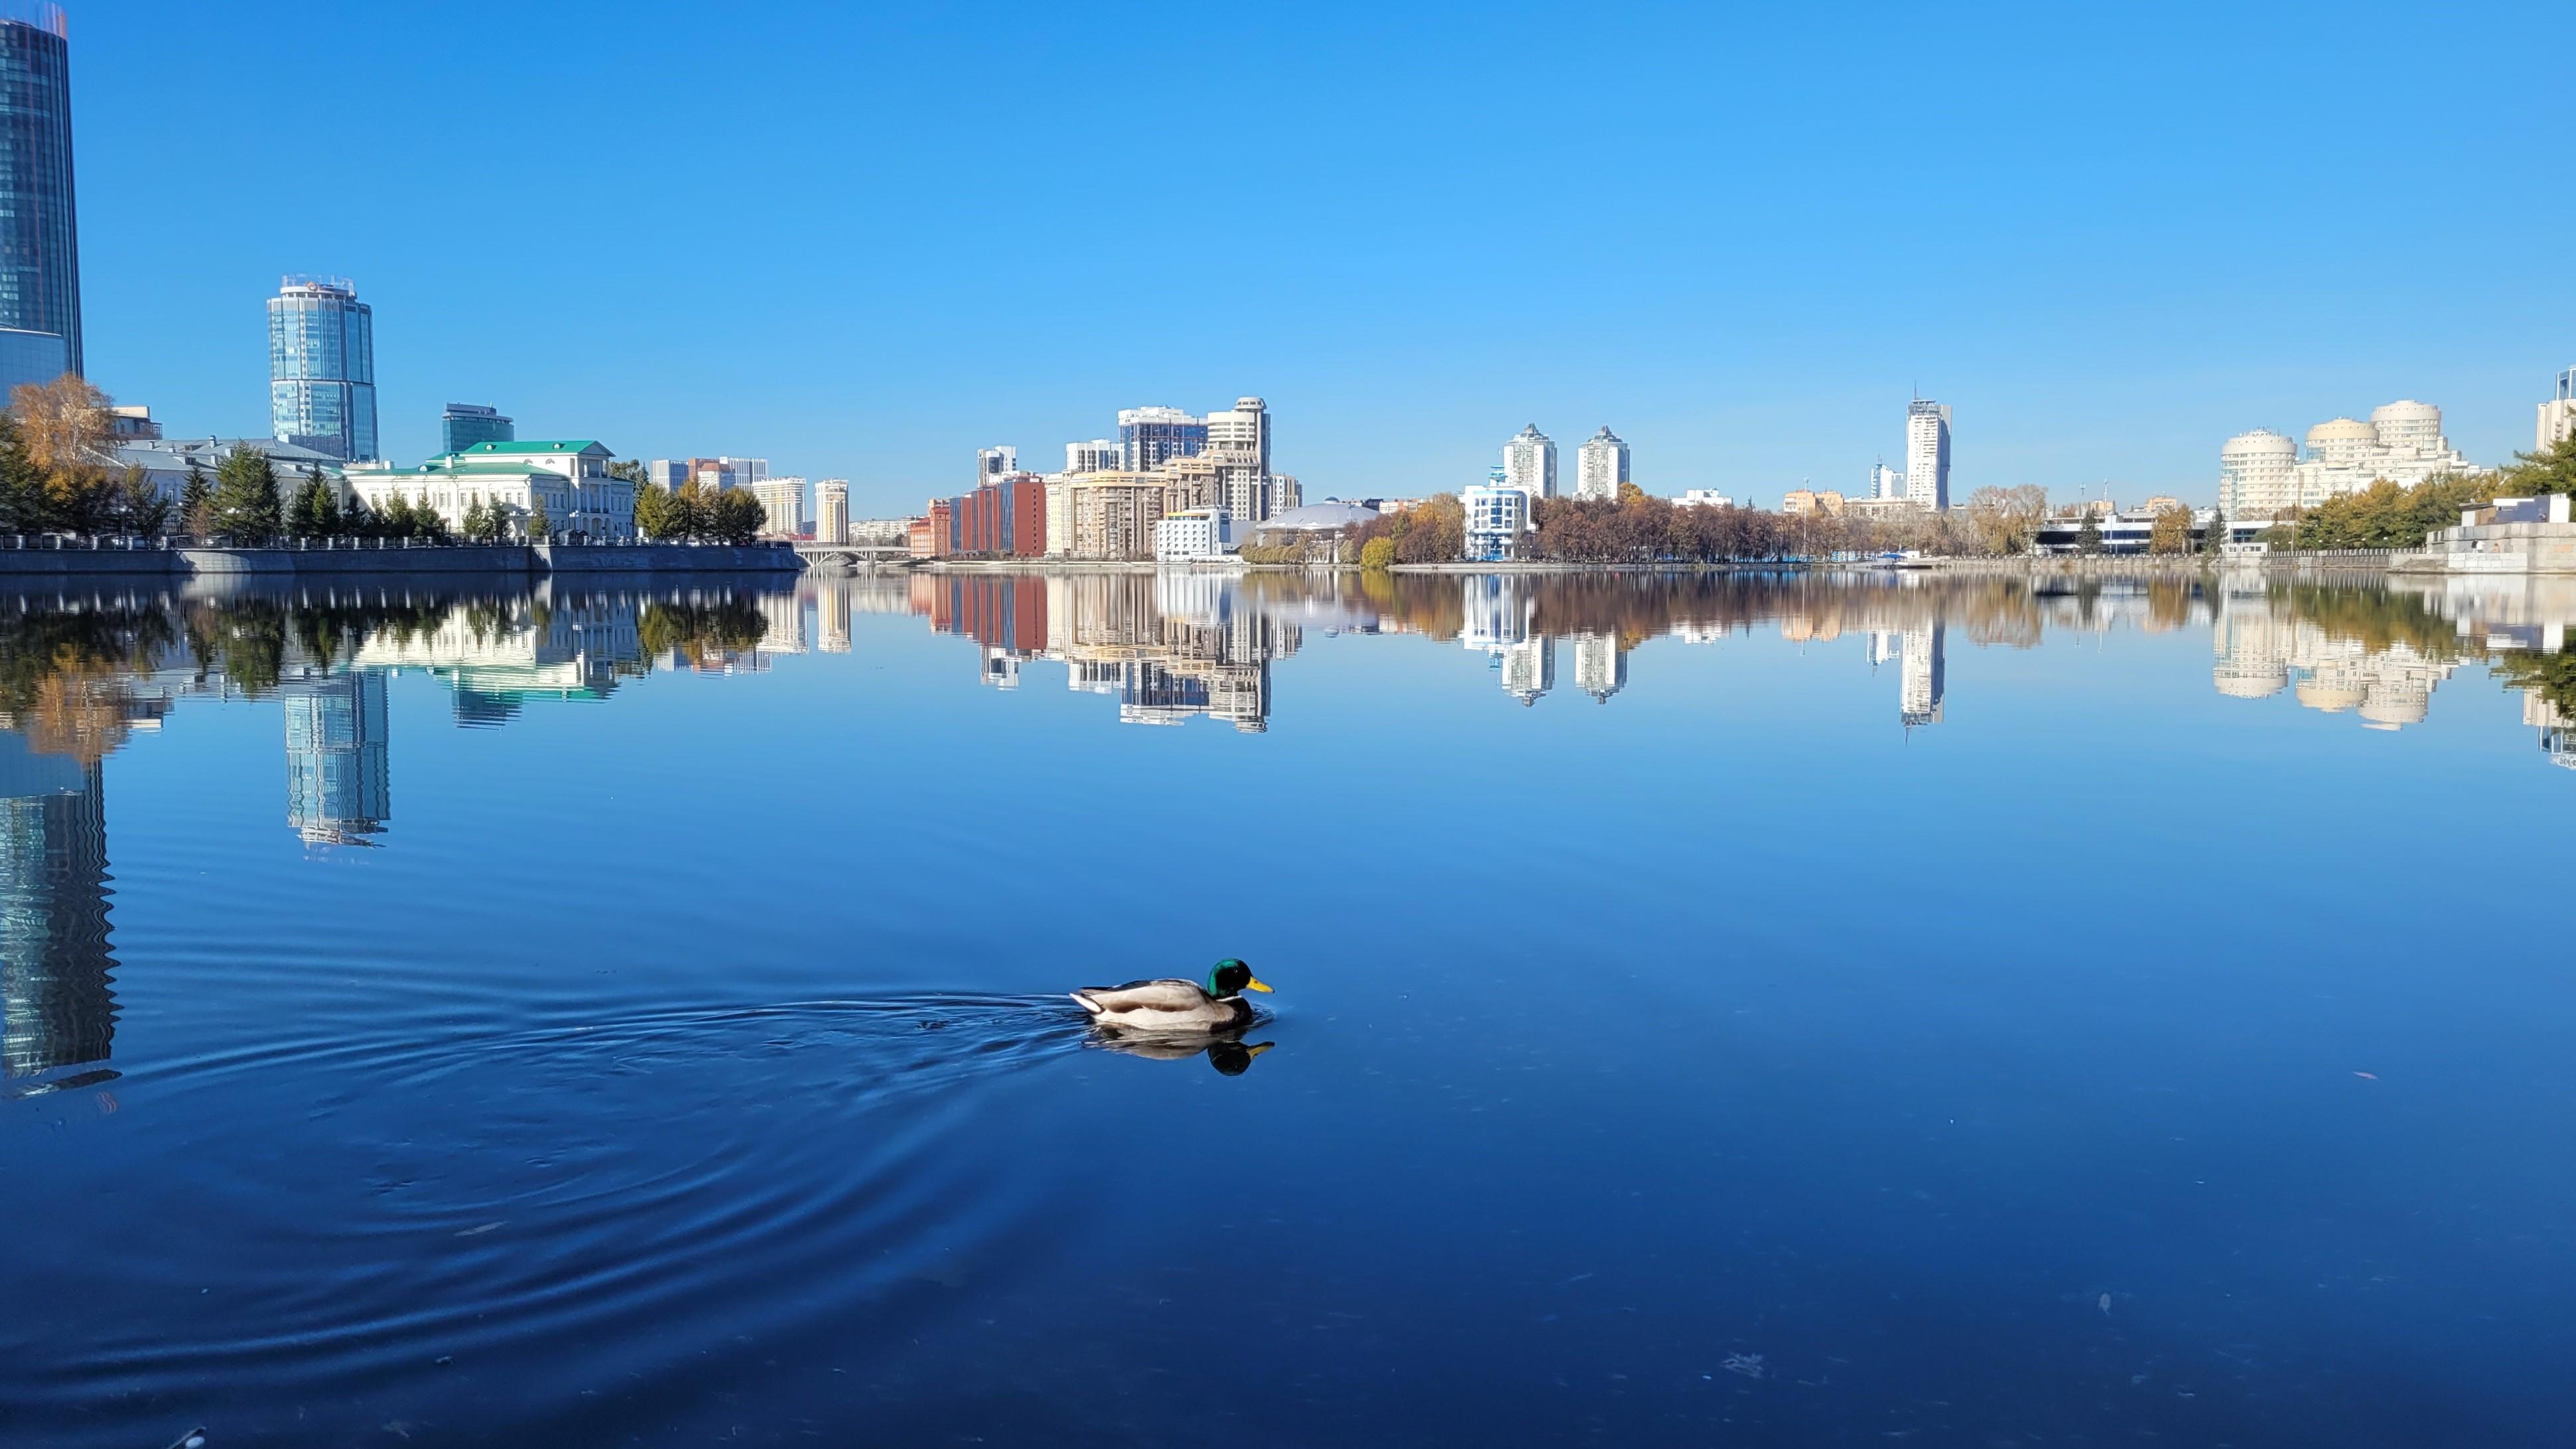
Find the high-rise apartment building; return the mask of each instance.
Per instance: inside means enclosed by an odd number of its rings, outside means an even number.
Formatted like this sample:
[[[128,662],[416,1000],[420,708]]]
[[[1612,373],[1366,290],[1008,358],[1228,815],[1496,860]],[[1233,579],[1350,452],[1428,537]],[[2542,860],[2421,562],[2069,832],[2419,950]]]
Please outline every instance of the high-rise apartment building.
[[[1869,477],[1869,483],[1865,496],[1874,500],[1901,500],[1906,498],[1906,474],[1889,468],[1881,460],[1873,465]]]
[[[370,306],[358,300],[352,284],[345,280],[289,277],[268,304],[271,368],[272,437],[346,461],[371,461],[379,456]]]
[[[1526,492],[1532,501],[1557,496],[1557,458],[1555,444],[1531,423],[1505,444],[1503,451],[1503,484]]]
[[[2298,444],[2286,435],[2259,428],[2230,438],[2222,445],[2218,508],[2230,521],[2266,517],[2295,504]]]
[[[1206,419],[1206,447],[1211,450],[1224,450],[1246,456],[1257,463],[1258,472],[1266,478],[1272,471],[1270,419],[1264,400],[1258,397],[1239,397],[1232,409],[1212,412]]]
[[[69,372],[84,373],[67,35],[63,12],[55,5],[9,6],[21,14],[0,19],[0,326],[60,336]]]
[[[1122,444],[1116,439],[1101,439],[1066,444],[1066,462],[1064,470],[1066,474],[1082,474],[1121,470],[1124,465]]]
[[[769,478],[767,459],[720,456],[712,458],[693,458],[688,461],[688,477],[683,481],[695,481],[703,490],[718,491],[750,487]]]
[[[1630,448],[1605,425],[1578,449],[1578,476],[1575,497],[1616,502],[1623,485],[1630,483]]]
[[[2576,435],[2576,368],[2570,368],[2558,374],[2554,398],[2540,404],[2534,452],[2545,452],[2561,441]]]
[[[441,417],[442,453],[458,453],[484,442],[515,442],[514,419],[499,414],[494,407],[450,402]]]
[[[2439,474],[2475,471],[2443,434],[2440,408],[2408,399],[2376,407],[2368,421],[2339,416],[2307,430],[2305,458],[2288,436],[2260,429],[2234,436],[2222,444],[2219,508],[2230,521],[2264,519],[2290,508],[2315,506],[2330,497],[2360,491],[2383,479],[2409,488]]]
[[[1139,473],[1180,457],[1195,455],[1207,446],[1209,434],[1207,421],[1173,407],[1154,406],[1122,410],[1117,414],[1121,452],[1120,470]]]
[[[764,510],[763,532],[776,536],[793,537],[801,535],[806,527],[805,502],[806,479],[800,475],[764,479],[748,485],[748,489]]]
[[[817,543],[841,544],[849,542],[848,481],[841,479],[822,479],[815,484],[816,502],[814,538]]]
[[[1949,506],[1949,476],[1951,460],[1951,410],[1949,406],[1917,398],[1908,405],[1908,445],[1905,496],[1919,507],[1934,511],[1946,511]]]
[[[978,449],[975,486],[990,484],[1019,471],[1016,459],[1016,448],[1011,445]]]

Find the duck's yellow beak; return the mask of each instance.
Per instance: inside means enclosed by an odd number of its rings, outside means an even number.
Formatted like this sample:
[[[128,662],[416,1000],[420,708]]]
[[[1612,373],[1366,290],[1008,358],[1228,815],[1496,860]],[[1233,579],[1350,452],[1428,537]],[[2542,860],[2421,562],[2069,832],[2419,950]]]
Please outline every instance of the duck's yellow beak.
[[[1246,981],[1245,989],[1268,994],[1274,992],[1272,987],[1256,978]]]
[[[1274,1048],[1275,1043],[1263,1043],[1246,1046],[1247,1057],[1254,1058]]]

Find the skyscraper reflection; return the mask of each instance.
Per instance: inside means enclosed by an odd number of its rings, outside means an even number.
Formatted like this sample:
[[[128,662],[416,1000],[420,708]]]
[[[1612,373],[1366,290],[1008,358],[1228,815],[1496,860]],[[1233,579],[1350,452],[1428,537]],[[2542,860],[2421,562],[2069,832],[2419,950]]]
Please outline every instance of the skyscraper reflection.
[[[286,684],[283,703],[288,783],[288,820],[308,844],[368,846],[390,816],[388,727],[385,676],[373,671],[357,671]]]
[[[108,1059],[115,1025],[101,763],[35,752],[22,734],[0,732],[0,1069],[14,1079]]]
[[[1902,645],[1901,721],[1905,727],[1926,726],[1941,722],[1945,693],[1945,624],[1936,618],[1927,625],[1905,630]]]

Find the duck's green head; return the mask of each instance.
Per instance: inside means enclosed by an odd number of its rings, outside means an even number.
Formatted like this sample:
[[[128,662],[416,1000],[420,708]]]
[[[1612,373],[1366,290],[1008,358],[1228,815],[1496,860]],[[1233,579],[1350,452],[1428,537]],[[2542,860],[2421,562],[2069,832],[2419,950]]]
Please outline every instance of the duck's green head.
[[[1245,962],[1234,958],[1228,958],[1217,963],[1210,973],[1207,984],[1208,994],[1219,999],[1233,998],[1248,990],[1268,994],[1274,989],[1257,979]]]

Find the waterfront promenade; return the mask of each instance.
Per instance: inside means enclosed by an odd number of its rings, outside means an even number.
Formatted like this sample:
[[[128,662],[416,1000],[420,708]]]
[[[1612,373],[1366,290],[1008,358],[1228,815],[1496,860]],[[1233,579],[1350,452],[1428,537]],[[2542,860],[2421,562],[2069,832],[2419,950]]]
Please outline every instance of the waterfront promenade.
[[[309,577],[341,578],[462,574],[543,576],[677,572],[794,573],[804,567],[793,548],[778,545],[602,544],[496,544],[352,546],[346,539],[338,547],[112,546],[102,539],[99,546],[0,546],[0,581],[99,578],[175,580],[211,576]]]

